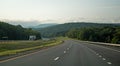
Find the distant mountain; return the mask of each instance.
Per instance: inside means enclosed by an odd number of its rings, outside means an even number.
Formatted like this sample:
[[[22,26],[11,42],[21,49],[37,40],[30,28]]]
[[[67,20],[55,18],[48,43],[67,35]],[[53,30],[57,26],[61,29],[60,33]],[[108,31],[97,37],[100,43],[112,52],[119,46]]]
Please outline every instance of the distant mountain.
[[[52,26],[57,25],[56,23],[52,23],[40,24],[41,22],[33,20],[34,21],[8,21],[7,23],[14,25],[20,25],[24,27],[25,28],[43,28]]]
[[[53,23],[48,23],[46,24],[39,24],[41,25],[30,27],[33,28],[45,28],[57,25],[59,24]]]
[[[52,37],[61,36],[65,36],[66,32],[68,32],[70,29],[77,28],[92,27],[96,27],[100,28],[98,27],[112,26],[120,26],[119,22],[118,24],[113,24],[115,23],[111,24],[109,24],[105,23],[107,24],[101,23],[83,23],[79,22],[77,23],[69,23],[61,24],[57,25],[44,28],[40,28],[34,29],[40,31],[42,36],[45,37]]]
[[[6,22],[13,25],[20,25],[24,27],[25,28],[29,28],[31,26],[35,26],[40,24],[40,22],[38,21],[32,20],[34,21],[4,21]]]

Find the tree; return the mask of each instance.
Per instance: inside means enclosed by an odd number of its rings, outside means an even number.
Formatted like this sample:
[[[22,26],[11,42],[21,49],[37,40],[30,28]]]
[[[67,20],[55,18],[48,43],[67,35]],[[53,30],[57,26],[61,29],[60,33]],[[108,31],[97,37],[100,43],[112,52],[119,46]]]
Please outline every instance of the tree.
[[[120,43],[120,27],[117,26],[115,27],[116,26],[112,27],[107,26],[105,27],[97,28],[93,27],[83,28],[77,29],[73,29],[69,31],[68,32],[66,35],[71,38],[76,38],[80,40],[84,40],[91,41],[100,42],[113,43]]]
[[[3,36],[5,38],[6,36],[8,40],[28,40],[30,35],[36,35],[37,39],[41,39],[41,35],[40,32],[33,30],[29,28],[28,30],[28,28],[24,28],[20,25],[15,26],[4,22],[0,22],[0,40],[3,40]]]

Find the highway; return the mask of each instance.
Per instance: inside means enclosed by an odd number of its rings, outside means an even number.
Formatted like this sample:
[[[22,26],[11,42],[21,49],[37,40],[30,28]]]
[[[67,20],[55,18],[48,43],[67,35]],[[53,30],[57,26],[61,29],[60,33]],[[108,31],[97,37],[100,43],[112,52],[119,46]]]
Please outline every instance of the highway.
[[[56,46],[41,50],[34,53],[29,54],[22,56],[10,59],[4,61],[0,61],[0,66],[120,66],[120,51],[115,49],[99,45],[89,44],[81,41],[73,40],[67,40],[65,41],[63,42],[65,43]]]

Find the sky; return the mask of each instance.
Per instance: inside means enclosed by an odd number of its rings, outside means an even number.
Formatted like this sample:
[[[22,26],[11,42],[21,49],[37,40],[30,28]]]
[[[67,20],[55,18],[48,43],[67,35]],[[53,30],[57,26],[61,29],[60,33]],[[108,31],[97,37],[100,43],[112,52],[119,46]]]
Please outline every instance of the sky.
[[[42,23],[57,23],[74,22],[85,22],[108,23],[120,23],[120,0],[0,0],[0,20],[6,20],[18,22],[21,21],[34,21]]]

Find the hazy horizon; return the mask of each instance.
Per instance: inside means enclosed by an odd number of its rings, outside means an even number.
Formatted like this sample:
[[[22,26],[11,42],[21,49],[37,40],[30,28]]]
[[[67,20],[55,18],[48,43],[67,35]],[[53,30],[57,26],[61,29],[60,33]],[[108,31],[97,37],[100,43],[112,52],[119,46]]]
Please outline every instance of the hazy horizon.
[[[70,22],[86,22],[103,23],[120,23],[120,0],[0,0],[0,18],[1,21],[7,21],[9,23],[13,22],[17,24],[17,22],[26,22],[37,21],[34,24],[54,23],[58,23],[58,24]],[[32,26],[32,23],[31,24]]]

